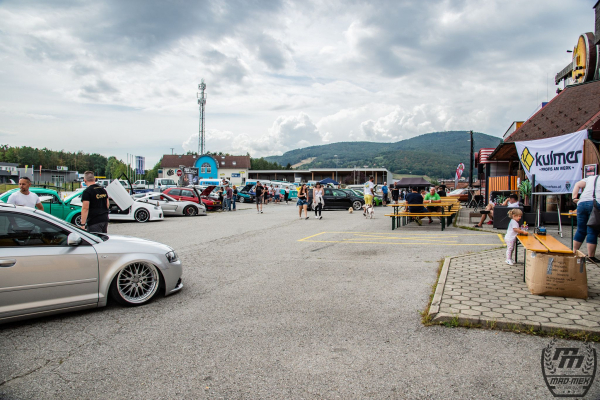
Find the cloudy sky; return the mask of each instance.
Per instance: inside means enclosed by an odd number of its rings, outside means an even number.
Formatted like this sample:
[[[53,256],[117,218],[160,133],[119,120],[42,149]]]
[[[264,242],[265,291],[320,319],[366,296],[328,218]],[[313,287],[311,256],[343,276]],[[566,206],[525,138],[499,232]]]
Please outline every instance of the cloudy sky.
[[[162,154],[197,149],[198,125],[197,86],[203,78],[207,85],[207,150],[259,156],[273,155],[304,146],[351,140],[396,141],[433,131],[471,129],[500,137],[513,121],[527,119],[538,103],[555,94],[553,76],[571,60],[566,50],[573,48],[580,33],[594,30],[593,0],[513,0],[279,1],[274,0],[198,1],[172,0],[54,1],[0,0],[0,143],[96,152],[125,158],[126,152],[146,156],[148,165],[157,162]]]

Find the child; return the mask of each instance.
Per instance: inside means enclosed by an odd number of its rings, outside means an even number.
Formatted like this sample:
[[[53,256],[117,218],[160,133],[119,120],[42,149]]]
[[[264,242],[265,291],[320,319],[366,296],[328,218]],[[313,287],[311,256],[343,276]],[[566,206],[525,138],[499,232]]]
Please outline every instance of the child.
[[[506,263],[510,265],[515,264],[512,260],[512,254],[516,243],[517,235],[520,234],[526,235],[529,233],[519,228],[519,222],[523,213],[521,209],[513,208],[508,212],[508,216],[511,220],[508,227],[505,237],[505,242],[507,246],[506,257]]]

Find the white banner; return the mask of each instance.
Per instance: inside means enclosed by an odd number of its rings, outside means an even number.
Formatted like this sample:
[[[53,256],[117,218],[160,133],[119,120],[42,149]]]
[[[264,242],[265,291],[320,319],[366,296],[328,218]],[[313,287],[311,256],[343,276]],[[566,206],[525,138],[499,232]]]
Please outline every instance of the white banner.
[[[557,137],[528,141],[515,142],[520,161],[530,181],[532,181],[532,176],[535,175],[535,183],[540,184],[549,191],[557,193],[571,193],[574,184],[582,179],[583,151],[584,140],[589,136],[586,130]]]

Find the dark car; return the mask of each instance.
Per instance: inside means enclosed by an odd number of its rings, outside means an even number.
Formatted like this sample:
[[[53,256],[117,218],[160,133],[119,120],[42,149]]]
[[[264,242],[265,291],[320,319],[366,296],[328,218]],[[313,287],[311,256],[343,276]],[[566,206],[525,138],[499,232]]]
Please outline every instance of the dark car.
[[[324,209],[328,210],[339,209],[347,210],[351,207],[355,210],[360,210],[364,204],[364,198],[358,196],[350,190],[340,189],[324,188],[324,198],[325,204]],[[308,206],[310,210],[312,207],[313,190],[309,189]]]
[[[253,191],[254,186],[252,185],[246,185],[240,190],[238,190],[237,201],[241,203],[250,202],[254,202],[256,196],[254,190]]]

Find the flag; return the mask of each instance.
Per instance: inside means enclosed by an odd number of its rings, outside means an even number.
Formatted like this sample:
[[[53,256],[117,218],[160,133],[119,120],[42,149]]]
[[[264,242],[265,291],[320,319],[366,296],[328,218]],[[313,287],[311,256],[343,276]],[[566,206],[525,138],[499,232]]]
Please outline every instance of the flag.
[[[25,165],[25,173],[27,173],[28,167],[28,165]]]
[[[463,163],[459,163],[459,165],[457,166],[455,178],[455,189],[457,189],[458,181],[462,175],[463,171],[464,171],[465,167]]]

